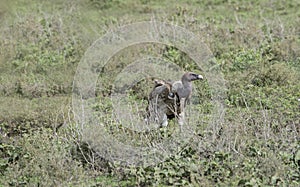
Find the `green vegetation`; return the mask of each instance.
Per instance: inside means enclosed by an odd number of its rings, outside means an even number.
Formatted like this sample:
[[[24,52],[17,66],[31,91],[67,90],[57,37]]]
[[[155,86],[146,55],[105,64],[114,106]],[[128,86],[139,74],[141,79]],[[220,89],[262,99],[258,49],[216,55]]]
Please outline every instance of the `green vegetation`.
[[[188,0],[181,1],[119,0],[55,0],[51,1],[25,0],[8,1],[1,0],[0,15],[0,179],[0,186],[300,186],[300,103],[298,99],[300,95],[300,2],[295,0],[286,1],[254,0],[249,1],[227,0],[208,1]],[[226,110],[223,121],[219,121],[215,127],[204,130],[211,113],[210,92],[208,83],[196,83],[196,89],[201,99],[198,110],[203,113],[202,124],[197,124],[196,140],[185,147],[180,148],[177,153],[165,161],[152,166],[144,167],[123,166],[119,163],[111,163],[98,156],[88,144],[80,141],[80,133],[77,131],[71,104],[72,84],[77,65],[87,49],[97,39],[110,30],[122,25],[152,19],[162,20],[182,26],[200,36],[213,52],[218,66],[224,75],[227,91],[225,100]],[[123,141],[135,135],[131,132],[116,132],[119,128],[112,114],[111,101],[108,97],[113,90],[113,80],[116,72],[124,68],[131,59],[122,59],[125,52],[117,55],[112,61],[119,63],[107,67],[100,73],[100,78],[109,83],[96,91],[97,99],[94,108],[100,115],[103,123]],[[149,45],[142,49],[140,46],[129,48],[134,60],[144,51],[157,52],[185,70],[198,71],[191,63],[182,63],[187,57],[175,48],[156,45]],[[130,101],[141,101],[148,90],[140,90],[141,85],[137,84],[131,91]],[[169,132],[160,132],[157,141],[172,132],[175,124],[171,123]],[[147,84],[146,79],[139,84]]]

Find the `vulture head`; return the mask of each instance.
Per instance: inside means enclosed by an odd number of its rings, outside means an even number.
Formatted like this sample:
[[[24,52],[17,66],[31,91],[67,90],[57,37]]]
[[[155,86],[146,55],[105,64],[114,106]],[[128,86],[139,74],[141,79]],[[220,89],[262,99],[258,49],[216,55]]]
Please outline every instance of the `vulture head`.
[[[204,76],[196,74],[192,72],[187,72],[182,76],[181,81],[177,81],[173,82],[172,87],[172,92],[176,94],[177,95],[179,99],[184,98],[188,101],[190,99],[192,92],[192,81],[198,80],[202,80]]]
[[[195,80],[202,80],[203,78],[203,76],[198,74],[196,74],[192,72],[188,72],[184,74],[181,79],[182,82],[185,83],[191,82]]]
[[[171,119],[182,115],[187,102],[188,102],[191,97],[192,93],[192,81],[198,80],[202,80],[204,76],[196,74],[192,72],[187,72],[182,76],[181,80],[172,82],[167,81],[163,80],[155,80],[155,85],[153,89],[149,95],[148,106],[147,108],[149,117],[157,116],[153,118],[158,120],[154,120],[158,122],[163,126],[166,126],[167,122],[167,119]]]

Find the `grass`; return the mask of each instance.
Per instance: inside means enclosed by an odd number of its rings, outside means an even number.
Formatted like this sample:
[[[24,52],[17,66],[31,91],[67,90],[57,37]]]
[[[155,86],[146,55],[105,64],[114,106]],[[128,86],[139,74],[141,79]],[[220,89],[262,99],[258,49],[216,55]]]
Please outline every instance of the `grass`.
[[[42,2],[35,0],[2,1],[0,9],[0,135],[0,186],[176,186],[299,186],[300,176],[300,111],[298,98],[300,98],[300,47],[299,29],[300,22],[299,1],[293,0],[287,2],[263,0],[239,1],[232,0],[207,2],[194,0],[190,1],[106,0],[90,0]],[[87,49],[97,39],[118,26],[152,19],[166,21],[184,27],[198,35],[209,47],[216,59],[216,65],[224,76],[226,87],[226,96],[223,101],[226,107],[223,119],[213,118],[211,96],[211,89],[206,81],[195,84],[195,93],[198,98],[195,103],[201,118],[192,124],[195,128],[193,139],[187,144],[181,147],[163,162],[148,166],[125,166],[117,162],[110,162],[103,158],[92,145],[82,141],[81,132],[77,128],[72,104],[72,84],[77,66]],[[136,133],[122,127],[113,112],[113,103],[109,96],[114,92],[114,82],[117,75],[133,61],[145,55],[155,55],[175,64],[184,70],[201,72],[191,63],[187,56],[176,49],[158,44],[140,44],[119,52],[101,71],[96,91],[97,97],[92,104],[92,108],[99,116],[99,120],[106,130],[123,143],[134,145],[154,146],[171,137],[177,124],[171,122],[169,128],[149,133]],[[132,87],[128,94],[128,103],[141,104],[151,88],[142,86],[152,81],[145,79]],[[138,108],[135,114],[140,115],[142,109]],[[102,87],[101,82],[109,83]]]

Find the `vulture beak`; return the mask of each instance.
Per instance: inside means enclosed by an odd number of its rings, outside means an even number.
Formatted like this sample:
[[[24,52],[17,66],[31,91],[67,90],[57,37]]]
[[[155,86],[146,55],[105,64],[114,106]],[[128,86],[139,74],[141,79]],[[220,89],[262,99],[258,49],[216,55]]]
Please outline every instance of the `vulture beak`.
[[[203,80],[203,76],[202,75],[198,75],[197,78],[197,79],[202,80]]]
[[[196,73],[191,73],[192,77],[191,79],[192,81],[195,80],[203,80],[203,76],[202,75],[194,74]]]

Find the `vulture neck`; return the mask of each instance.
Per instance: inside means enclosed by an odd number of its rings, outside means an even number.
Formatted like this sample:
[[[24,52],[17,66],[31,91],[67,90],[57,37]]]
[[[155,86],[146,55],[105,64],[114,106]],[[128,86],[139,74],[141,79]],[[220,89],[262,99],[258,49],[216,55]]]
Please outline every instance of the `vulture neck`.
[[[192,83],[189,81],[185,79],[182,79],[182,83],[184,88],[191,88],[192,87]]]
[[[181,80],[181,81],[183,85],[183,89],[192,89],[192,83],[190,79],[187,79],[189,78],[185,75],[184,75]]]
[[[181,81],[183,86],[182,87],[179,91],[180,97],[183,98],[188,98],[190,95],[192,91],[192,83],[191,81],[186,78],[188,77],[183,76]]]

